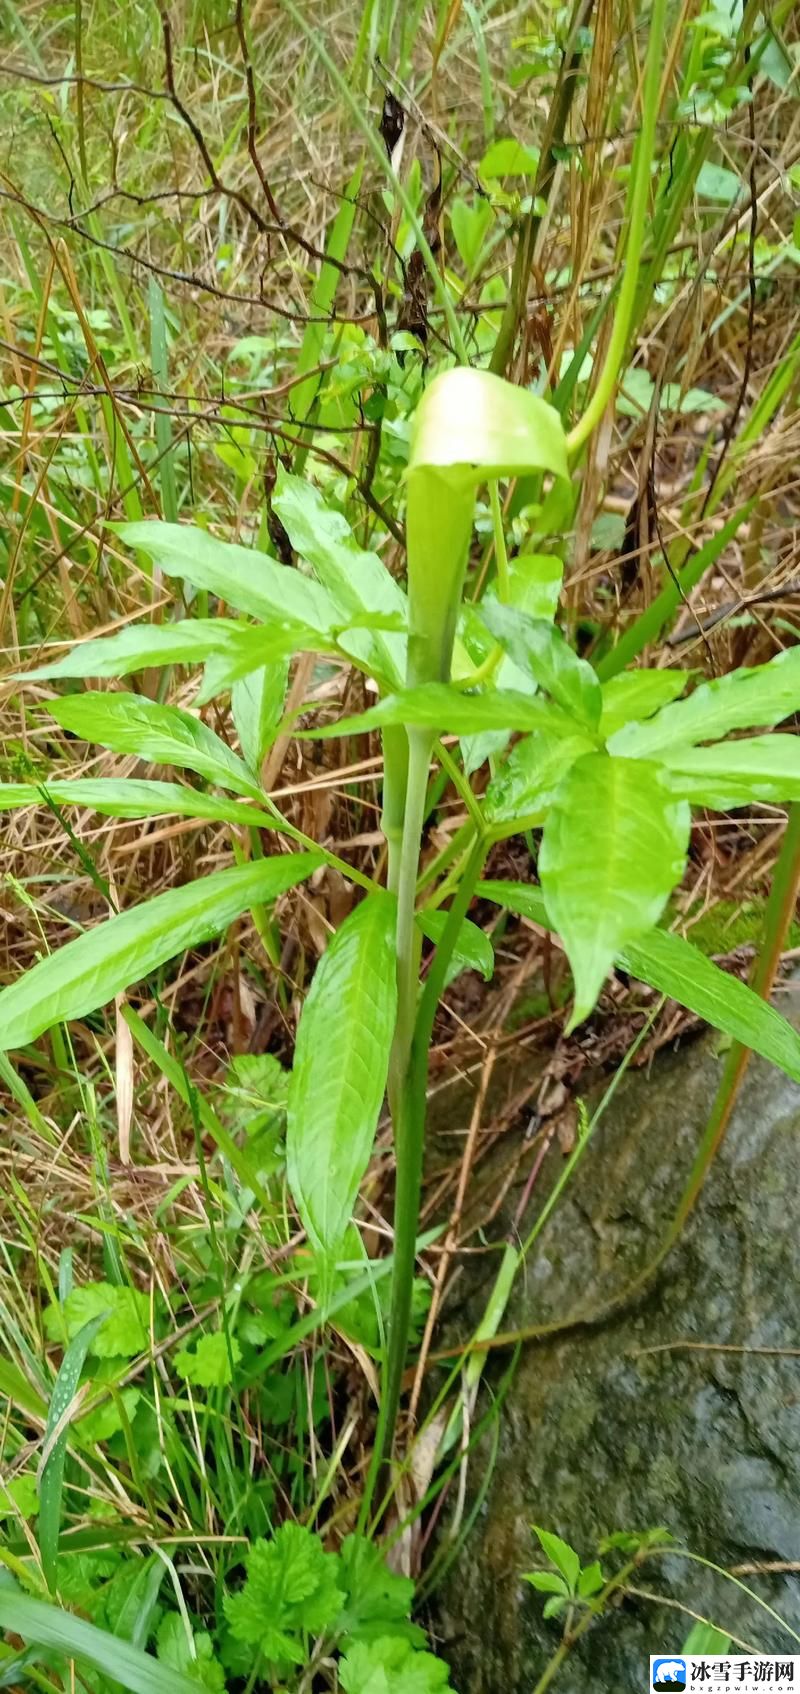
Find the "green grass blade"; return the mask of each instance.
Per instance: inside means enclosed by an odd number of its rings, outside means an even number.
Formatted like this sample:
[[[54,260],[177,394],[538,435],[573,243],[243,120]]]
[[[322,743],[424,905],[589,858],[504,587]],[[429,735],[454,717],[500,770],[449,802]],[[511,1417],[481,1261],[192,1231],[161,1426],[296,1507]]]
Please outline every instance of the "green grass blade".
[[[177,521],[178,509],[172,441],[172,430],[168,411],[164,408],[166,403],[163,399],[155,415],[155,433],[158,452],[158,469],[162,506],[162,514],[165,520],[172,522]],[[162,397],[169,392],[168,353],[163,291],[156,277],[151,275],[149,281],[149,292],[151,363],[156,386]]]
[[[752,498],[734,512],[717,534],[701,547],[675,577],[670,579],[652,602],[623,634],[613,649],[601,658],[596,668],[600,681],[608,681],[634,661],[646,647],[653,644],[673,618],[681,603],[697,585],[705,573],[723,553],[757,504]]]
[[[109,1314],[102,1312],[85,1324],[67,1347],[55,1381],[50,1401],[44,1439],[44,1457],[39,1484],[39,1545],[45,1581],[52,1592],[55,1588],[68,1423],[59,1426],[74,1398],[87,1353],[93,1339]]]
[[[122,1640],[50,1603],[33,1599],[26,1595],[12,1581],[0,1580],[0,1628],[14,1632],[33,1645],[49,1648],[87,1662],[104,1676],[135,1694],[197,1694],[198,1683]]]

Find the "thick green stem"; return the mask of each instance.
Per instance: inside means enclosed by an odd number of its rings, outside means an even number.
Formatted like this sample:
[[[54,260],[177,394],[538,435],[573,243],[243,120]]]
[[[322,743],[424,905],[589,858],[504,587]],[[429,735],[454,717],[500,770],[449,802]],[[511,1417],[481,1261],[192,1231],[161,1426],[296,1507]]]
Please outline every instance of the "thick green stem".
[[[567,437],[569,453],[576,454],[602,419],[611,397],[626,354],[639,278],[639,270],[650,195],[650,180],[659,103],[666,16],[666,0],[653,0],[642,101],[642,124],[636,147],[632,171],[622,252],[623,274],[606,359],[586,411]]]
[[[390,1449],[399,1408],[410,1325],[422,1179],[427,1092],[429,1046],[436,1013],[454,946],[485,862],[488,845],[483,837],[475,842],[419,1001],[406,1063],[397,1094],[397,1110],[394,1122],[397,1171],[395,1206],[395,1233],[387,1353],[376,1439],[360,1520],[363,1524],[369,1515],[374,1489]]]
[[[381,827],[387,843],[388,855],[387,885],[390,892],[396,895],[398,891],[405,815],[409,752],[407,733],[400,725],[384,728],[382,739],[384,775]]]
[[[400,1108],[400,1095],[409,1058],[416,1011],[420,942],[415,922],[416,888],[433,735],[429,730],[412,729],[407,732],[409,751],[405,809],[397,875],[396,893],[398,902],[396,940],[397,997],[397,1017],[389,1068],[389,1095],[393,1118]],[[402,1154],[397,1145],[398,1181]],[[398,1132],[395,1124],[396,1144]]]

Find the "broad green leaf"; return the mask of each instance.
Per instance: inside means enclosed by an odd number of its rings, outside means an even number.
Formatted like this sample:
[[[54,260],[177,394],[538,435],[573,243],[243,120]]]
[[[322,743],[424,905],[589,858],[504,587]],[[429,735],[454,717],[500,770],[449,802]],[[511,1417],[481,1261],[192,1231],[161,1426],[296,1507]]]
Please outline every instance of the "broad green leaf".
[[[800,737],[789,734],[775,733],[701,747],[685,746],[669,747],[661,756],[671,791],[685,796],[695,803],[725,811],[758,800],[775,804],[783,804],[800,800]]]
[[[580,1598],[587,1599],[600,1591],[605,1585],[605,1578],[599,1561],[594,1561],[587,1566],[582,1568],[579,1576],[577,1591]]]
[[[409,1621],[414,1595],[414,1582],[390,1569],[379,1546],[362,1535],[350,1534],[342,1543],[339,1555],[338,1581],[346,1594],[346,1602],[336,1623],[336,1636],[350,1640],[369,1640],[387,1634],[398,1635],[410,1641],[412,1645],[425,1645],[425,1635],[423,1629]]]
[[[530,617],[552,622],[555,617],[562,586],[564,566],[562,561],[553,555],[537,554],[520,554],[509,562],[507,604],[518,608]],[[497,598],[497,585],[494,581],[488,588],[481,605]]]
[[[448,1665],[432,1653],[415,1649],[407,1639],[392,1633],[372,1640],[348,1642],[338,1667],[340,1685],[346,1694],[452,1694]]]
[[[319,963],[300,1018],[289,1098],[286,1163],[291,1191],[311,1243],[326,1257],[332,1257],[348,1226],[360,1184],[371,1153],[385,1087],[396,1009],[394,902],[382,892],[367,897],[342,924]]]
[[[18,1474],[12,1478],[0,1481],[0,1522],[10,1518],[31,1519],[39,1513],[39,1496],[35,1472],[27,1471]]]
[[[533,1532],[536,1536],[545,1555],[564,1579],[570,1591],[574,1592],[580,1572],[580,1559],[574,1549],[559,1536],[536,1525],[532,1525]]]
[[[575,763],[560,785],[546,819],[539,858],[539,870],[549,918],[563,940],[573,974],[575,995],[570,1030],[590,1014],[612,961],[626,944],[655,925],[673,888],[683,874],[690,829],[690,811],[686,801],[672,799],[658,768],[641,761],[611,759],[605,754],[589,754]]]
[[[166,1612],[158,1626],[156,1642],[158,1659],[167,1665],[192,1677],[196,1687],[198,1683],[212,1694],[225,1694],[225,1676],[223,1668],[214,1655],[212,1638],[206,1631],[192,1631],[177,1612]]]
[[[59,1342],[66,1338],[72,1342],[98,1316],[102,1317],[100,1328],[91,1336],[89,1349],[96,1358],[131,1358],[147,1347],[148,1338],[149,1303],[147,1295],[129,1286],[98,1282],[73,1288],[63,1302],[47,1306],[43,1315],[43,1327],[50,1341]]]
[[[644,937],[626,946],[617,960],[622,968],[655,990],[666,995],[777,1066],[795,1080],[800,1081],[800,1036],[783,1016],[735,976],[728,975],[688,941],[674,933],[655,928]],[[547,929],[551,927],[541,890],[524,883],[487,880],[477,885],[476,895],[493,901]]]
[[[554,1571],[541,1571],[534,1570],[522,1573],[522,1579],[527,1582],[538,1592],[549,1594],[555,1594],[569,1597],[570,1590],[563,1577],[559,1575]]]
[[[588,663],[577,656],[556,627],[548,621],[530,617],[518,607],[485,600],[481,608],[481,615],[491,632],[518,666],[529,673],[561,708],[592,730],[598,726],[601,710],[601,689],[595,672]]]
[[[375,658],[372,645],[378,637],[372,631],[394,630],[400,620],[399,614],[372,613],[361,611],[353,613],[352,618],[339,617],[336,627],[325,633],[318,633],[307,626],[292,624],[242,628],[237,639],[224,650],[211,653],[206,661],[203,682],[196,698],[198,705],[205,704],[260,667],[266,659],[274,661],[285,660],[296,652],[306,651],[344,655],[369,674],[375,670],[382,674]]]
[[[145,761],[192,770],[212,783],[263,802],[263,796],[243,760],[197,717],[179,708],[163,705],[146,697],[126,692],[102,693],[88,692],[49,703],[49,714],[63,727],[87,741],[96,743],[119,753],[133,753]]]
[[[280,470],[272,502],[295,551],[308,562],[337,605],[341,615],[357,618],[361,612],[398,614],[406,625],[408,613],[407,597],[376,554],[360,549],[344,516],[326,504],[320,492],[311,483]],[[403,682],[405,674],[407,641],[405,634],[383,634],[352,631],[343,639],[348,651],[373,666],[393,686]]]
[[[284,1671],[292,1664],[305,1665],[304,1633],[319,1634],[333,1625],[340,1612],[344,1596],[336,1582],[339,1561],[334,1554],[325,1552],[320,1538],[310,1530],[292,1521],[284,1523],[270,1540],[258,1539],[252,1544],[245,1557],[246,1582],[238,1592],[224,1596],[224,1610],[233,1638],[262,1653],[266,1662],[279,1663]]]
[[[275,856],[215,873],[159,895],[92,928],[28,970],[0,993],[0,1047],[4,1050],[25,1046],[53,1024],[83,1016],[108,1003],[115,995],[184,950],[197,946],[224,932],[233,919],[252,906],[271,901],[310,875],[322,860],[314,853]]]
[[[696,182],[696,193],[700,200],[729,205],[743,193],[743,186],[739,177],[733,172],[725,167],[707,160],[701,165]]]
[[[255,629],[232,620],[221,619],[185,619],[175,623],[156,625],[150,624],[130,626],[113,635],[83,642],[60,659],[23,674],[19,680],[59,677],[120,677],[151,666],[178,664],[200,664],[212,654],[226,654],[233,660],[239,655],[254,655],[250,662],[257,663],[273,656],[274,651],[281,653],[294,651],[296,626],[273,624],[269,630]]]
[[[575,760],[594,750],[592,740],[580,732],[564,735],[541,730],[533,732],[518,742],[488,785],[484,795],[483,808],[487,821],[494,824],[522,819],[526,828],[543,821],[561,782]]]
[[[556,613],[563,574],[563,563],[556,558],[546,555],[521,555],[510,562],[507,599],[508,605],[517,606],[531,617],[552,622]],[[497,584],[492,582],[478,607],[468,604],[462,607],[460,627],[479,663],[487,658],[495,644],[489,634],[481,613],[487,605],[498,602]],[[462,739],[461,750],[465,774],[470,775],[488,758],[501,754],[508,744],[509,732],[488,731]],[[494,674],[494,687],[535,692],[536,686],[527,670],[521,669],[505,652]],[[469,669],[458,664],[458,643],[455,645],[452,676],[459,678],[469,674]]]
[[[487,199],[478,199],[471,205],[461,197],[455,197],[450,203],[450,218],[453,235],[459,256],[466,271],[470,273],[476,264],[493,217],[492,207]]]
[[[459,930],[453,953],[453,962],[456,967],[455,975],[463,969],[472,969],[480,972],[485,981],[491,981],[494,969],[494,951],[490,937],[476,925],[465,919]],[[416,914],[417,923],[423,934],[438,946],[449,916],[446,910],[423,909]]]
[[[602,711],[600,723],[600,732],[605,741],[629,722],[648,718],[683,692],[690,678],[689,671],[658,669],[637,669],[614,675],[602,688]]]
[[[536,176],[539,163],[539,150],[529,148],[510,137],[495,140],[484,154],[479,167],[479,175],[487,181],[508,176]]]
[[[550,702],[509,690],[494,690],[479,694],[468,694],[449,684],[432,682],[390,695],[367,711],[311,731],[298,732],[300,737],[326,738],[394,725],[411,725],[433,728],[440,734],[473,734],[484,730],[549,729],[554,733],[574,735],[575,722]]]
[[[481,481],[540,469],[564,481],[568,478],[566,440],[560,416],[546,401],[487,372],[461,366],[438,374],[425,391],[413,419],[408,473],[407,522],[409,606],[409,683],[444,681],[448,678],[455,629],[471,536],[476,488]]]
[[[764,665],[736,670],[721,678],[699,686],[689,698],[667,705],[645,723],[629,723],[614,734],[609,741],[609,749],[614,755],[639,759],[662,755],[672,747],[687,743],[717,741],[734,729],[774,725],[800,709],[800,646],[787,649]]]
[[[39,1479],[39,1513],[38,1536],[43,1570],[48,1588],[52,1591],[55,1584],[61,1516],[61,1507],[68,1424],[60,1428],[62,1419],[72,1404],[87,1354],[95,1337],[105,1321],[107,1313],[102,1310],[81,1328],[67,1347],[52,1390],[44,1436],[43,1462]],[[3,1592],[0,1587],[0,1607]]]
[[[283,713],[288,677],[288,666],[285,660],[262,667],[235,681],[231,693],[232,712],[243,755],[249,767],[257,776],[266,752],[274,739]]]
[[[230,1349],[225,1333],[221,1330],[200,1336],[193,1350],[183,1348],[176,1354],[174,1362],[176,1372],[184,1380],[192,1384],[206,1388],[229,1386],[233,1379],[231,1358],[234,1366],[241,1360],[241,1348],[235,1337],[230,1337]]]
[[[563,565],[557,558],[542,555],[522,555],[509,563],[508,603],[518,606],[532,616],[552,622],[556,612],[563,573]],[[481,614],[486,604],[497,601],[497,583],[491,582],[478,608],[470,603],[462,606],[462,630],[479,663],[487,658],[495,645]],[[507,746],[510,736],[508,731],[487,731],[463,738],[461,748],[464,771],[468,777],[489,758],[500,756]],[[504,652],[493,678],[494,687],[534,693],[537,688],[529,673],[517,666]],[[459,679],[470,672],[458,664],[458,641],[454,651],[453,676]]]
[[[32,804],[43,805],[49,795],[58,806],[84,806],[101,814],[127,819],[175,815],[230,822],[246,827],[253,825],[263,828],[287,827],[277,812],[263,810],[224,796],[217,796],[174,783],[133,779],[98,778],[48,779],[39,786],[32,784],[0,784],[0,809],[13,809]],[[262,806],[270,805],[262,796]]]
[[[225,651],[210,654],[205,664],[202,682],[195,698],[195,704],[200,707],[234,688],[264,667],[265,660],[270,671],[287,670],[288,660],[294,653],[304,651],[336,654],[339,650],[333,637],[323,636],[297,626],[291,626],[292,634],[284,640],[281,626],[273,625],[266,641],[261,629],[247,628],[238,645]]]
[[[152,558],[167,575],[181,577],[249,615],[268,623],[294,622],[325,634],[339,622],[335,603],[323,586],[299,571],[283,565],[256,550],[217,540],[198,527],[152,520],[113,526],[123,541]]]
[[[32,1599],[4,1574],[0,1580],[0,1629],[20,1636],[31,1645],[51,1649],[90,1665],[112,1683],[119,1683],[133,1694],[198,1694],[197,1682],[128,1643],[50,1603]]]

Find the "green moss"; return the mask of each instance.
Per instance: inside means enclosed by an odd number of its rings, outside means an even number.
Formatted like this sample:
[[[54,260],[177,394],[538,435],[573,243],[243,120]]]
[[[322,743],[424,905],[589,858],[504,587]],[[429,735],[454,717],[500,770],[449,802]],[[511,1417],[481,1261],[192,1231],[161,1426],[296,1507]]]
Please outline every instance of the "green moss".
[[[756,943],[761,935],[766,899],[760,898],[743,903],[728,901],[721,901],[704,913],[687,931],[688,939],[704,953],[710,955],[729,953],[739,946]],[[787,939],[787,947],[792,948],[800,945],[800,925],[795,920],[791,925]]]

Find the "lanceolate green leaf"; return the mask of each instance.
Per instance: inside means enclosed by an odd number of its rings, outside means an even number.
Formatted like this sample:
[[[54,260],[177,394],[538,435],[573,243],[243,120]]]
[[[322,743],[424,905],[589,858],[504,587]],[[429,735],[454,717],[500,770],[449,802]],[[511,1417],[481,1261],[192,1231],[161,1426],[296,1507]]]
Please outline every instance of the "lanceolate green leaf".
[[[701,685],[689,698],[666,706],[646,723],[629,723],[609,739],[609,750],[616,755],[638,759],[660,756],[678,744],[717,741],[734,729],[774,725],[800,708],[800,650],[799,646],[786,649],[765,665],[736,670],[721,678]]]
[[[567,735],[538,730],[520,740],[487,786],[482,805],[487,822],[494,824],[519,820],[529,827],[543,821],[562,781],[575,760],[594,750],[590,738],[576,730]]]
[[[192,770],[214,784],[262,801],[263,797],[244,761],[198,718],[179,708],[160,704],[146,697],[130,693],[99,693],[87,692],[50,703],[48,710],[59,724],[84,739],[122,753],[134,753],[146,761]]]
[[[800,1081],[800,1037],[785,1018],[773,1007],[737,978],[726,973],[684,939],[670,932],[655,929],[646,936],[626,946],[619,959],[623,967],[653,988],[686,1006],[703,1019],[777,1065],[796,1081]]]
[[[314,853],[276,856],[213,874],[167,892],[111,918],[88,931],[30,969],[0,993],[0,1048],[7,1050],[27,1045],[53,1024],[85,1015],[106,1004],[118,993],[185,949],[197,946],[224,931],[232,920],[251,906],[271,901],[311,874],[322,859]]]
[[[362,612],[398,614],[406,624],[409,611],[405,594],[375,553],[360,549],[344,516],[327,505],[318,490],[304,479],[280,471],[272,504],[287,532],[293,549],[309,563],[338,606],[341,622]],[[374,634],[352,631],[344,639],[349,650],[367,662],[372,656],[376,669],[393,687],[403,682],[405,674],[407,640],[405,634]]]
[[[396,1009],[396,988],[394,943],[395,903],[382,891],[365,899],[343,923],[318,965],[300,1018],[289,1099],[287,1165],[291,1191],[312,1245],[327,1257],[334,1255],[351,1218],[359,1185],[370,1157],[385,1087]]]
[[[646,719],[681,694],[691,680],[689,671],[646,668],[619,673],[602,686],[602,711],[599,730],[606,740],[624,725],[634,720]]]
[[[432,682],[388,696],[378,704],[364,712],[311,731],[299,732],[305,736],[326,738],[394,725],[411,725],[431,728],[442,734],[466,735],[486,730],[541,729],[573,736],[576,722],[551,703],[510,690],[493,690],[480,694],[467,694],[450,684]]]
[[[492,979],[494,968],[494,952],[491,939],[475,924],[466,919],[461,925],[453,950],[454,975],[465,969],[478,970],[486,982]],[[423,934],[438,946],[447,923],[448,914],[445,909],[423,909],[417,913],[416,920]]]
[[[201,664],[212,654],[227,654],[232,661],[242,654],[242,662],[259,663],[271,656],[275,646],[280,652],[293,651],[293,633],[297,626],[273,624],[268,631],[223,618],[203,620],[185,619],[176,623],[130,626],[113,635],[81,643],[60,659],[27,672],[21,680],[55,677],[120,677],[147,667],[177,664]]]
[[[90,1345],[106,1320],[107,1312],[101,1312],[83,1326],[67,1347],[52,1390],[44,1438],[44,1459],[39,1480],[39,1543],[43,1570],[48,1587],[54,1589],[61,1517],[61,1502],[68,1427],[66,1423],[54,1439],[54,1434],[73,1400]]]
[[[254,671],[234,683],[231,694],[232,712],[243,755],[250,769],[257,775],[266,751],[275,737],[283,712],[288,676],[287,661],[279,661]]]
[[[757,800],[777,804],[800,801],[800,736],[775,733],[703,747],[681,746],[667,748],[661,755],[672,791],[687,796],[692,802],[721,810],[747,805]]]
[[[532,618],[552,622],[555,617],[561,590],[564,569],[563,562],[555,556],[539,554],[520,554],[509,562],[507,593],[507,604],[518,608]],[[496,582],[492,582],[484,595],[481,606],[498,599]]]
[[[268,624],[274,620],[280,623],[292,621],[326,634],[339,621],[335,604],[323,586],[297,570],[282,565],[265,554],[235,544],[219,541],[200,528],[152,520],[116,526],[118,534],[128,545],[149,555],[167,575],[183,577],[198,588],[206,589],[226,603]]]
[[[590,754],[576,761],[560,785],[546,819],[538,866],[549,918],[564,942],[576,987],[570,1029],[591,1012],[610,965],[625,944],[655,925],[670,893],[682,875],[689,838],[690,814],[687,802],[673,799],[657,767],[641,761],[611,759],[606,754]]]
[[[0,1580],[0,1629],[18,1634],[31,1645],[51,1649],[91,1665],[112,1683],[118,1683],[135,1694],[197,1694],[198,1682],[128,1643],[54,1605],[29,1598],[14,1582],[3,1576]]]
[[[591,729],[597,729],[601,712],[601,688],[592,666],[575,654],[559,630],[546,620],[530,618],[521,608],[486,600],[481,607],[481,615],[492,633],[519,667],[528,672],[561,708]]]
[[[655,928],[635,942],[628,943],[618,957],[618,964],[636,978],[681,1004],[708,1023],[736,1039],[800,1082],[800,1036],[783,1016],[736,977],[728,975],[687,940],[671,932]],[[488,880],[477,885],[476,893],[548,929],[552,927],[540,889],[521,883]]]
[[[205,793],[176,783],[137,779],[103,778],[48,779],[40,784],[0,784],[0,810],[13,809],[32,804],[43,805],[48,795],[58,806],[85,807],[104,815],[125,819],[175,815],[269,828],[288,827],[277,811],[265,809],[269,804],[262,795],[262,809],[232,798]]]

